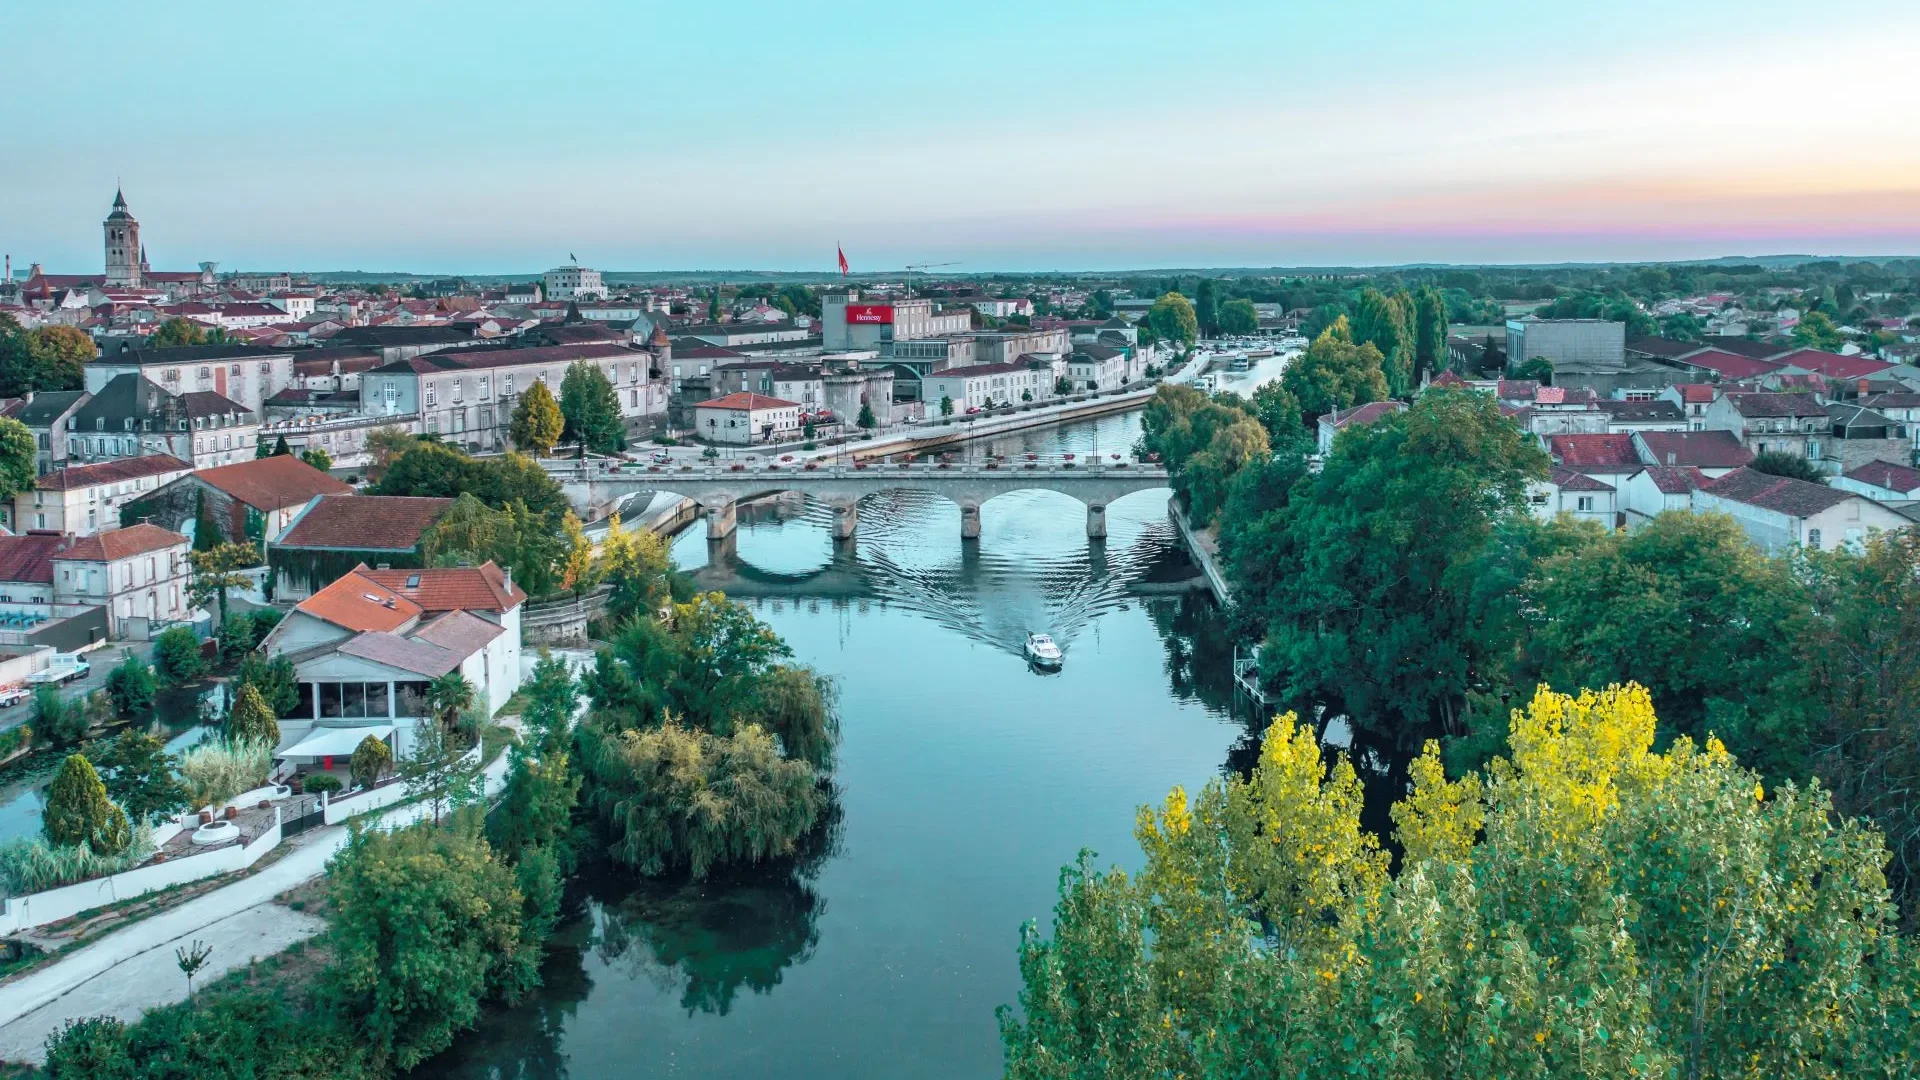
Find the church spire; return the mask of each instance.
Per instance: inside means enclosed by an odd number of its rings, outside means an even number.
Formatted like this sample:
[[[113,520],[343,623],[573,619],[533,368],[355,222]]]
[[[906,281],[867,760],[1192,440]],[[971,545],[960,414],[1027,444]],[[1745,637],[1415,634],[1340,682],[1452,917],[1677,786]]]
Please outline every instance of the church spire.
[[[124,210],[128,208],[121,188],[117,184],[116,189],[116,196],[113,205],[113,209]]]

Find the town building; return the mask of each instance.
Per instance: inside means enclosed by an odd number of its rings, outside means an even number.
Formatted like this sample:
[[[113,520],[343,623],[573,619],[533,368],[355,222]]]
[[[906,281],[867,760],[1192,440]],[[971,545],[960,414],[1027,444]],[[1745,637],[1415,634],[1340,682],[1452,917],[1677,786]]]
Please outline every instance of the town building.
[[[1546,480],[1530,482],[1528,486],[1529,508],[1534,515],[1543,520],[1550,520],[1563,513],[1581,520],[1591,521],[1612,529],[1616,523],[1618,491],[1615,485],[1557,463],[1551,467]]]
[[[116,377],[127,374],[136,375],[172,395],[212,392],[239,403],[258,417],[267,399],[293,383],[293,352],[247,345],[219,345],[156,349],[127,348],[107,351],[84,366],[84,389],[97,395]]]
[[[936,310],[932,301],[926,298],[883,298],[863,299],[858,289],[834,289],[825,293],[822,299],[822,345],[825,350],[873,349],[885,352],[891,343],[965,332],[972,328],[973,310],[966,307],[950,310]]]
[[[342,765],[364,738],[373,737],[388,742],[396,758],[408,755],[415,726],[430,715],[427,689],[434,679],[457,671],[476,691],[475,711],[491,717],[512,695],[520,683],[520,614],[526,593],[513,586],[510,575],[489,561],[481,567],[382,571],[361,565],[297,604],[261,644],[269,655],[290,657],[295,666],[300,703],[280,720],[281,740],[275,756],[290,765],[327,770]]]
[[[1721,430],[1672,432],[1648,431],[1631,434],[1632,445],[1639,460],[1646,465],[1696,469],[1711,479],[1750,464],[1755,456],[1754,452],[1742,445],[1732,432]]]
[[[948,398],[962,412],[1016,403],[1044,401],[1054,396],[1057,382],[1067,366],[1063,359],[1032,357],[1009,363],[978,364],[935,372],[922,379],[921,400],[934,405]]]
[[[210,467],[254,457],[259,436],[259,414],[224,395],[209,391],[173,393],[134,374],[126,373],[114,377],[66,415],[64,445],[68,462],[94,462],[162,453],[190,461],[198,467]]]
[[[270,545],[290,525],[298,512],[317,496],[351,494],[349,485],[291,455],[277,455],[198,470],[163,486],[138,502],[136,513],[175,530],[192,534],[202,513],[220,530],[221,540]]]
[[[139,524],[78,538],[51,554],[54,604],[104,608],[110,637],[144,639],[187,617],[191,607],[187,598],[190,538],[149,523]]]
[[[1606,364],[1625,366],[1625,323],[1600,319],[1541,319],[1530,317],[1508,320],[1506,326],[1508,353],[1516,367],[1534,358],[1544,358],[1555,366],[1556,373],[1563,364]]]
[[[1692,502],[1695,512],[1722,512],[1733,516],[1756,544],[1773,554],[1798,546],[1818,550],[1860,550],[1870,532],[1898,530],[1912,523],[1906,517],[1862,494],[1832,486],[1762,473],[1744,467],[1717,478],[1693,493]]]
[[[1836,473],[1845,473],[1871,462],[1882,461],[1905,465],[1914,462],[1913,442],[1906,425],[1876,411],[1855,404],[1835,402],[1826,406],[1830,437],[1825,443],[1822,466]]]
[[[1908,504],[1920,501],[1920,470],[1907,465],[1881,460],[1873,460],[1855,467],[1828,481],[1831,487],[1863,495],[1879,503]]]
[[[1127,366],[1127,350],[1095,344],[1085,344],[1077,347],[1067,360],[1068,378],[1075,392],[1116,390],[1129,381]]]
[[[410,569],[426,565],[425,536],[454,503],[448,498],[324,494],[314,497],[296,515],[289,527],[267,546],[267,562],[272,571],[274,600],[279,603],[301,600],[338,578],[346,569],[362,563],[381,569]]]
[[[36,438],[36,472],[43,474],[67,463],[69,456],[67,445],[68,417],[91,397],[85,390],[29,392],[5,414],[23,424]]]
[[[774,359],[751,359],[722,364],[713,370],[713,392],[722,396],[744,392],[792,401],[799,404],[803,413],[811,414],[825,409],[825,381],[822,366],[818,364],[794,364]]]
[[[613,344],[590,344],[517,348],[483,347],[421,354],[373,369],[361,378],[361,414],[371,417],[417,416],[423,433],[441,435],[468,449],[487,452],[508,446],[512,413],[519,397],[536,381],[544,384],[557,401],[568,366],[583,361],[598,367],[613,386],[629,437],[644,431],[666,413],[666,388],[650,374],[658,361],[652,351]]]
[[[570,263],[547,271],[544,275],[544,292],[548,300],[605,300],[609,294],[600,271]]]
[[[1650,465],[1641,471],[1616,480],[1617,505],[1629,530],[1643,526],[1662,512],[1692,512],[1692,492],[1711,482],[1711,478],[1698,468],[1679,466]]]
[[[1335,440],[1340,431],[1372,423],[1388,415],[1406,410],[1406,404],[1398,401],[1386,401],[1369,403],[1324,414],[1317,420],[1317,453],[1324,457],[1332,452]]]
[[[17,531],[44,530],[84,535],[122,527],[121,507],[192,471],[191,463],[166,455],[151,455],[66,467],[39,476],[32,490],[15,494],[9,507],[4,508],[4,525]]]
[[[1754,454],[1783,453],[1817,462],[1825,452],[1829,426],[1826,407],[1811,393],[1734,392],[1723,393],[1705,411],[1704,421],[1706,429],[1732,431]]]
[[[694,406],[694,431],[698,437],[714,443],[746,445],[756,442],[775,442],[802,429],[801,406],[798,402],[746,392],[742,392],[700,402]]]

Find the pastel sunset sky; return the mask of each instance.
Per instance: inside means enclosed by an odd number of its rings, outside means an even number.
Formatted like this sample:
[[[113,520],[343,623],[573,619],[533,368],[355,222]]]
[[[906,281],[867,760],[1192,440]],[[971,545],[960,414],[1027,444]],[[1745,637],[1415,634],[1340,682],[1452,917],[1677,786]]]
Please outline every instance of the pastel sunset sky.
[[[1217,2],[738,3],[340,3],[90,6],[84,17],[57,5],[11,6],[6,17],[9,116],[0,129],[0,249],[53,271],[84,272],[101,264],[99,223],[122,182],[157,269],[216,259],[223,267],[530,274],[567,258],[611,270],[831,268],[837,241],[858,270],[951,259],[957,271],[1698,258],[1734,253],[1920,254],[1920,5],[1910,0],[1615,0],[1611,3]]]

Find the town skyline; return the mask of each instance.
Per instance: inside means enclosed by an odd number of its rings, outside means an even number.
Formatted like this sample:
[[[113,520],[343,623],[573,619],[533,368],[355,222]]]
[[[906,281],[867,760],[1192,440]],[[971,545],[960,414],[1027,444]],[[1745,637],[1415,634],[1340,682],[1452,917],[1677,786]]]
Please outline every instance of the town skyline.
[[[386,269],[449,274],[537,273],[569,252],[610,271],[830,270],[837,242],[860,270],[951,260],[960,272],[1205,267],[1668,261],[1793,252],[1882,258],[1920,250],[1920,120],[1904,107],[1903,61],[1920,41],[1920,14],[1884,0],[1844,0],[1812,24],[1786,3],[1662,5],[1634,0],[1599,11],[1537,11],[1502,1],[1444,13],[1398,4],[1362,12],[1219,3],[1175,18],[1118,8],[982,6],[970,20],[902,9],[585,10],[577,21],[530,23],[506,9],[471,4],[454,20],[437,11],[346,6],[338,19],[277,10],[226,21],[111,6],[112,77],[71,80],[70,58],[97,50],[93,29],[38,10],[18,12],[14,86],[64,88],[0,131],[0,148],[17,166],[0,175],[0,249],[54,271],[86,270],[116,180],[142,220],[156,265],[216,260],[225,268]],[[147,108],[108,137],[75,117],[123,117],[130,92],[192,86],[199,105]]]

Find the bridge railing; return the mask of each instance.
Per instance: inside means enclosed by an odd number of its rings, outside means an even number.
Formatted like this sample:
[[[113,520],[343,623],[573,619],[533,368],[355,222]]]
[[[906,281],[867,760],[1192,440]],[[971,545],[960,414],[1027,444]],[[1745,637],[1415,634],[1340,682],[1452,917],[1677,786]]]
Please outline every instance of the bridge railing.
[[[1010,473],[1038,473],[1051,476],[1076,475],[1165,475],[1165,469],[1158,464],[1131,462],[1010,461],[992,463],[945,463],[933,462],[834,464],[810,462],[739,464],[660,465],[551,470],[553,477],[563,482],[645,481],[656,478],[691,478],[721,480],[744,476],[795,476],[811,478],[851,478],[928,473],[938,476],[999,476]]]

